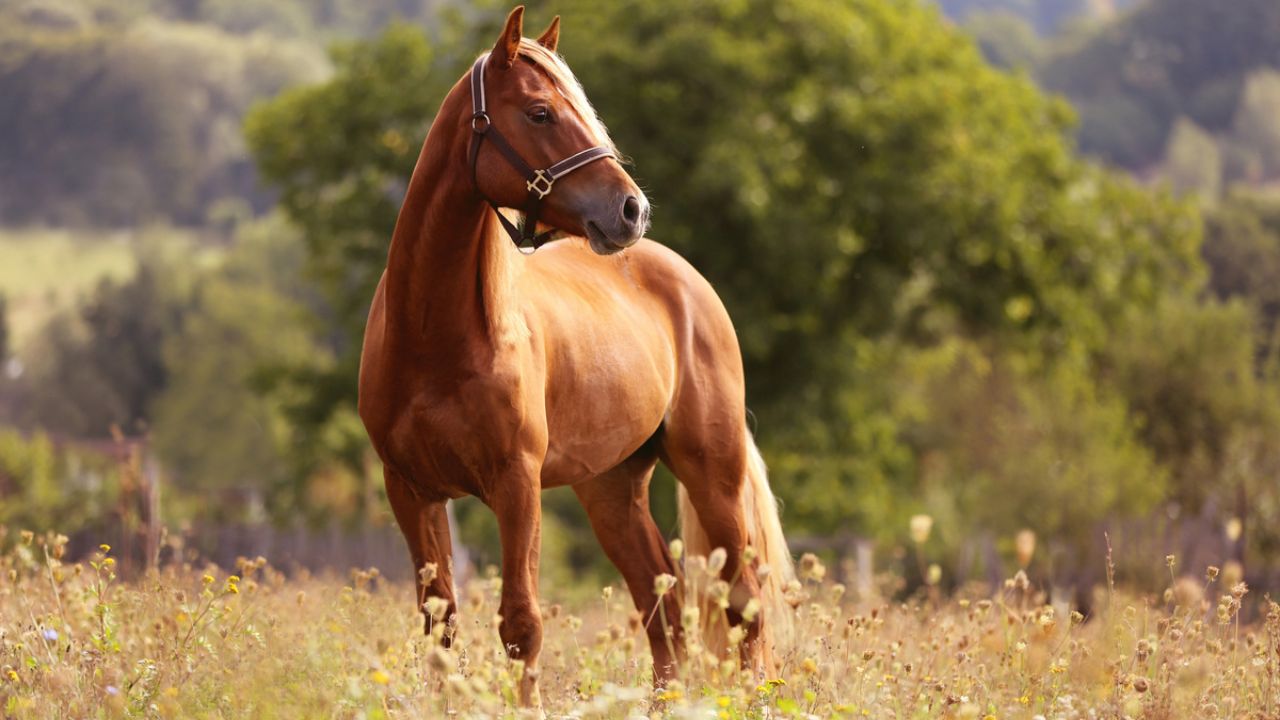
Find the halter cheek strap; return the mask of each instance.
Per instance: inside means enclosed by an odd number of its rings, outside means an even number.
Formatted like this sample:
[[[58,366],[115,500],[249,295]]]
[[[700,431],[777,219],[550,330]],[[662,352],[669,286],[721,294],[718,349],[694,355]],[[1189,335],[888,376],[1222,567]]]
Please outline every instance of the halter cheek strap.
[[[504,228],[518,248],[527,245],[534,249],[547,242],[556,231],[552,230],[537,234],[537,224],[541,211],[541,202],[552,190],[556,180],[596,160],[615,156],[608,148],[597,146],[583,150],[544,169],[533,169],[493,125],[487,109],[484,81],[484,73],[489,55],[487,53],[476,60],[471,72],[471,87],[473,99],[473,112],[471,123],[473,132],[469,153],[473,184],[478,194],[490,204]],[[476,176],[479,151],[487,138],[506,160],[526,180],[527,196],[523,209],[524,219],[520,226],[515,225],[499,211],[499,206],[480,189]]]

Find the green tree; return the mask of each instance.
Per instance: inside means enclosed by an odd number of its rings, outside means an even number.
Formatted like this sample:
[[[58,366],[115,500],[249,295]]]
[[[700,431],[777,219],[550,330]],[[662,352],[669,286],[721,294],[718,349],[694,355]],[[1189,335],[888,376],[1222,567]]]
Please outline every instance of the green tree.
[[[566,15],[562,48],[656,204],[654,237],[680,251],[712,280],[736,319],[748,367],[750,397],[770,457],[805,458],[806,468],[778,486],[786,499],[821,498],[827,507],[798,514],[792,521],[828,528],[835,517],[864,517],[868,529],[882,528],[870,502],[883,493],[906,499],[919,484],[913,445],[904,438],[908,426],[885,397],[855,391],[866,379],[859,357],[884,341],[926,349],[954,335],[988,338],[1015,357],[1095,351],[1105,343],[1122,308],[1152,306],[1165,293],[1191,293],[1199,286],[1198,221],[1185,207],[1077,160],[1069,147],[1070,111],[1023,80],[989,68],[973,45],[930,7],[879,0],[702,3],[632,2],[604,6],[566,0],[535,11]],[[246,130],[263,175],[278,185],[286,212],[303,228],[312,261],[345,334],[334,343],[342,360],[314,389],[318,418],[354,402],[354,358],[369,298],[383,263],[399,200],[417,148],[441,96],[496,30],[497,11],[432,43],[410,28],[396,27],[374,42],[347,47],[335,56],[336,75],[328,83],[287,93],[252,113]],[[1112,398],[1103,400],[1086,447],[1114,447],[1118,457],[1136,456]],[[1137,459],[1098,464],[1087,477],[1113,479],[1134,469]],[[1097,390],[1086,384],[1071,401],[1085,406]],[[1031,365],[1054,373],[1048,360]]]
[[[1280,175],[1280,71],[1268,69],[1255,72],[1247,76],[1244,89],[1233,124],[1233,135],[1244,151],[1253,158],[1257,165],[1252,177],[1246,178],[1256,181]]]
[[[236,244],[219,265],[196,278],[183,324],[164,338],[162,353],[168,381],[152,406],[155,448],[175,487],[188,498],[199,498],[198,512],[204,519],[251,520],[270,512],[283,519],[297,520],[310,509],[294,489],[296,472],[290,452],[290,433],[281,409],[281,398],[262,393],[262,367],[279,363],[324,362],[322,354],[312,345],[306,315],[306,294],[298,280],[304,256],[296,232],[277,220],[263,220],[239,229]],[[346,513],[356,508],[321,508]],[[192,442],[192,433],[198,431],[199,442]]]
[[[34,354],[43,360],[32,371],[28,422],[51,431],[75,436],[106,437],[114,425],[128,433],[142,432],[149,425],[151,404],[165,386],[169,375],[161,353],[164,339],[179,328],[184,308],[169,292],[172,268],[156,261],[140,258],[137,273],[126,282],[102,281],[92,296],[74,311],[53,318]]]
[[[1236,299],[1247,303],[1257,310],[1259,322],[1259,348],[1267,355],[1277,350],[1277,332],[1280,322],[1280,239],[1280,197],[1237,191],[1231,193],[1217,206],[1206,213],[1206,236],[1203,253],[1211,271],[1209,285],[1214,294],[1222,300]]]
[[[8,312],[8,300],[6,295],[0,291],[0,365],[8,360],[11,351],[10,346],[10,336]]]
[[[1222,160],[1217,141],[1187,118],[1179,118],[1170,136],[1165,155],[1165,174],[1175,190],[1181,193],[1194,193],[1207,200],[1216,199],[1221,191],[1222,181]]]

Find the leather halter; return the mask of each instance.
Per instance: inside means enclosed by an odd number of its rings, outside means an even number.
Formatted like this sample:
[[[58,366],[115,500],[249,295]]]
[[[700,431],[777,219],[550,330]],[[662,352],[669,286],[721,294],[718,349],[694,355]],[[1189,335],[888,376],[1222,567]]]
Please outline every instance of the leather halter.
[[[518,249],[526,242],[535,250],[550,239],[556,229],[537,233],[537,224],[541,210],[541,202],[552,190],[556,180],[596,160],[614,156],[613,151],[601,146],[587,148],[544,169],[533,170],[493,125],[487,110],[484,82],[484,71],[490,54],[486,53],[476,60],[471,72],[471,87],[473,99],[473,114],[471,118],[473,133],[469,154],[473,184],[477,192],[494,210],[499,220]],[[499,211],[499,206],[480,189],[476,178],[478,157],[481,146],[487,137],[511,166],[525,178],[528,195],[523,209],[524,219],[520,227],[515,225]]]

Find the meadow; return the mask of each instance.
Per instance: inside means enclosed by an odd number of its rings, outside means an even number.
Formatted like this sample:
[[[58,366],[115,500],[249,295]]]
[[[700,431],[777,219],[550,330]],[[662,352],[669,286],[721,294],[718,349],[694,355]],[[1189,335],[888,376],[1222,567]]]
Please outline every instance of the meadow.
[[[1051,603],[1020,573],[992,592],[969,587],[945,597],[928,587],[904,601],[892,601],[874,590],[859,596],[832,580],[818,558],[805,556],[788,594],[795,631],[779,648],[777,670],[760,678],[706,652],[696,631],[686,634],[688,660],[668,687],[653,689],[641,624],[663,620],[634,613],[625,589],[604,586],[592,600],[563,605],[544,597],[545,644],[539,673],[548,717],[809,718],[1274,718],[1280,716],[1280,607],[1211,567],[1192,580],[1168,557],[1170,587],[1162,597],[1138,597],[1110,587],[1098,589],[1098,608],[1090,617]],[[376,569],[353,570],[347,577],[286,576],[263,558],[243,559],[231,570],[176,563],[122,582],[111,548],[104,545],[79,562],[64,561],[66,537],[23,533],[2,538],[7,551],[0,559],[0,707],[6,717],[304,718],[517,717],[512,694],[523,667],[506,659],[495,629],[501,580],[490,570],[461,589],[457,639],[449,650],[422,632],[410,585],[386,581]],[[714,556],[685,561],[685,624],[718,614]]]
[[[219,256],[219,248],[198,246],[196,232],[162,226],[134,230],[78,229],[36,227],[0,230],[0,287],[7,305],[6,314],[11,334],[12,350],[24,352],[58,314],[74,312],[103,282],[126,283],[135,275],[140,258],[183,256],[194,267],[213,265]]]

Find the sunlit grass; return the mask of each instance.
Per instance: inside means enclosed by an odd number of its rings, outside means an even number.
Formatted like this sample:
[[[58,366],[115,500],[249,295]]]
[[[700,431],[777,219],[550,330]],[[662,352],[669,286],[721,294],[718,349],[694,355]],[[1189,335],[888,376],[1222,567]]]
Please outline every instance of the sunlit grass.
[[[1093,618],[1046,604],[1021,573],[993,594],[970,592],[948,600],[895,603],[875,597],[858,597],[826,579],[821,562],[809,557],[800,563],[803,580],[789,589],[797,636],[783,646],[773,675],[759,678],[702,650],[696,631],[687,634],[690,658],[676,683],[654,690],[639,615],[625,592],[605,587],[596,600],[565,608],[547,601],[540,678],[545,709],[551,717],[893,717],[898,718],[1277,717],[1280,702],[1280,607],[1251,597],[1243,584],[1223,588],[1215,569],[1198,581],[1183,580],[1163,598],[1109,597]],[[261,559],[244,560],[234,569],[170,566],[136,581],[120,582],[110,548],[104,546],[83,562],[63,563],[64,537],[25,535],[1,539],[12,549],[0,557],[0,710],[6,717],[514,717],[512,702],[521,667],[507,660],[496,632],[500,579],[489,574],[461,591],[457,642],[446,650],[435,636],[422,636],[409,585],[386,582],[376,570],[353,571],[347,578],[286,577]],[[1250,626],[1240,623],[1241,607],[1258,601],[1262,619]],[[705,595],[697,604],[704,617],[719,607]],[[692,578],[682,588],[711,585]]]

